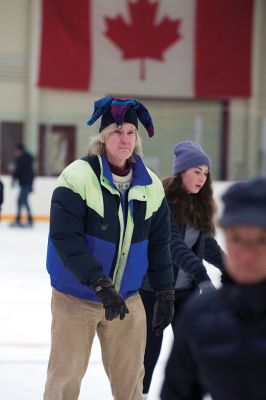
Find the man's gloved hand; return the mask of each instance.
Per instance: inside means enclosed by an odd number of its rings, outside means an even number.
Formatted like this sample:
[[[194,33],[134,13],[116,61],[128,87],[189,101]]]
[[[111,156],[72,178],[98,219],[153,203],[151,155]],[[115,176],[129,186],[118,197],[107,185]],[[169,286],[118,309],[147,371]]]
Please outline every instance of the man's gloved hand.
[[[110,278],[104,277],[97,280],[91,287],[95,292],[98,296],[103,304],[105,311],[105,316],[106,320],[112,321],[114,319],[118,317],[122,320],[124,319],[127,313],[129,313],[128,309],[123,298],[114,288],[113,282]]]
[[[199,286],[199,294],[202,294],[210,292],[216,290],[215,286],[213,284],[210,280],[204,280],[206,281],[202,281],[198,286]]]
[[[174,315],[174,310],[175,290],[166,290],[162,291],[156,292],[156,300],[155,304],[152,325],[152,329],[155,333],[158,337],[168,325],[172,322]]]

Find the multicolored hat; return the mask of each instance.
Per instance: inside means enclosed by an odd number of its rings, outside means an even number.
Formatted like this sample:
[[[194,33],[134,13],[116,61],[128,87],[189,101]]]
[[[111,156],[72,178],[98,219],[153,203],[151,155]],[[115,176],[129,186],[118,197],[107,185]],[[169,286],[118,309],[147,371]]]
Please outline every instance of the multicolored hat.
[[[122,126],[124,122],[132,123],[134,125],[138,128],[138,120],[143,124],[147,131],[150,138],[154,135],[154,128],[150,113],[142,103],[135,99],[125,98],[119,98],[108,96],[98,100],[94,102],[94,111],[92,115],[87,122],[88,125],[92,125],[99,117],[102,117],[99,132],[101,132],[104,128],[113,123],[115,123],[119,126]]]

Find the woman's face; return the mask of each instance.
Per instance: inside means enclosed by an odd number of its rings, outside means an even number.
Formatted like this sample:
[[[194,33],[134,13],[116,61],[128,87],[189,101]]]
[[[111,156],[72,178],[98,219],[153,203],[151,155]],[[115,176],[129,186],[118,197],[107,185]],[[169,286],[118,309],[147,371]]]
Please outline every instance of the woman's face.
[[[105,153],[107,158],[110,163],[118,167],[124,167],[126,160],[130,158],[133,153],[135,147],[136,141],[136,127],[132,124],[126,123],[119,129],[114,123],[114,129],[108,135],[104,136],[102,140],[105,145]]]
[[[190,193],[195,194],[199,192],[204,185],[206,181],[208,173],[208,169],[207,165],[200,165],[195,167],[194,167],[187,170],[182,173],[181,172],[183,189],[188,193]]]

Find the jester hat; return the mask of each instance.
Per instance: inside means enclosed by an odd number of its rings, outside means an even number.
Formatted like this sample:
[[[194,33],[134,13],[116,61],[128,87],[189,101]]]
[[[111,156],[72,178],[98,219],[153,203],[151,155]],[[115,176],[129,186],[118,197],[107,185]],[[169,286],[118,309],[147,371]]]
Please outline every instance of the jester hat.
[[[111,124],[115,122],[118,126],[122,126],[124,122],[132,123],[138,129],[138,119],[143,124],[147,131],[150,138],[154,135],[154,128],[152,120],[149,112],[146,108],[142,103],[135,99],[125,98],[119,98],[108,96],[98,100],[94,102],[94,111],[92,115],[87,122],[88,125],[92,125],[100,116],[101,120],[99,131],[100,132],[106,127]]]

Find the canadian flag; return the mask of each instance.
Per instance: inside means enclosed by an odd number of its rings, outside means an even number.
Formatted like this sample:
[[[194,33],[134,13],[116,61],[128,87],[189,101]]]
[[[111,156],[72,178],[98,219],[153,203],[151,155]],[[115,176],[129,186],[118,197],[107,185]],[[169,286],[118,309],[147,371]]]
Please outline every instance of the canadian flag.
[[[42,0],[39,76],[38,85],[43,88],[82,90],[125,96],[192,97],[247,97],[251,95],[251,71],[253,0],[106,0]]]

